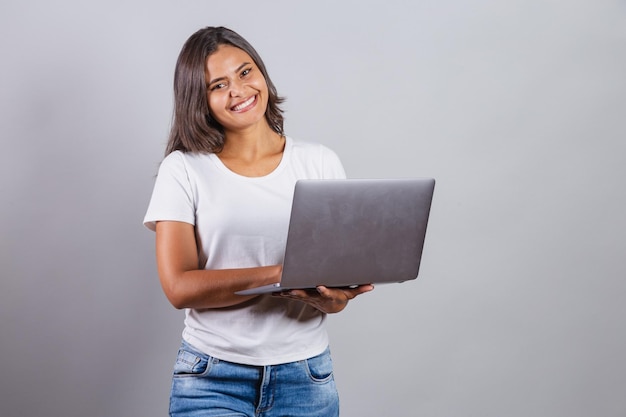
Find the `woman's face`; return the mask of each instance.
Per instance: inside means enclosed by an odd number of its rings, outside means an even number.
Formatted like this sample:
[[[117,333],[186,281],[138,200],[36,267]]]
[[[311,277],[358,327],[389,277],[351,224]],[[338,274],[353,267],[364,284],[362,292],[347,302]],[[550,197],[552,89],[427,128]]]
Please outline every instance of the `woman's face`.
[[[207,85],[207,98],[211,115],[227,131],[240,131],[257,125],[261,123],[266,123],[265,116],[268,100],[268,87],[263,75],[252,59],[244,50],[228,45],[221,45],[215,52],[208,57],[205,72],[205,77]]]

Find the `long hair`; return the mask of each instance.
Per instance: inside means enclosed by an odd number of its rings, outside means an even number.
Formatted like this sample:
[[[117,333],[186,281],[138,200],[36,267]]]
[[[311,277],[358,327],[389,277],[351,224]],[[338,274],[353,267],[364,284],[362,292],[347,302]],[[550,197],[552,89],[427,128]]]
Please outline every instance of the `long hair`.
[[[174,78],[174,105],[173,120],[165,155],[177,150],[185,152],[219,153],[223,148],[225,138],[223,127],[210,115],[207,97],[207,89],[205,77],[205,68],[208,57],[217,50],[220,45],[230,45],[245,51],[252,59],[264,77],[268,88],[269,96],[265,117],[271,129],[280,135],[284,135],[283,124],[284,120],[283,110],[278,106],[284,101],[283,97],[278,96],[277,91],[268,74],[262,59],[253,47],[245,39],[235,32],[224,27],[206,27],[196,32],[185,42],[177,60]]]

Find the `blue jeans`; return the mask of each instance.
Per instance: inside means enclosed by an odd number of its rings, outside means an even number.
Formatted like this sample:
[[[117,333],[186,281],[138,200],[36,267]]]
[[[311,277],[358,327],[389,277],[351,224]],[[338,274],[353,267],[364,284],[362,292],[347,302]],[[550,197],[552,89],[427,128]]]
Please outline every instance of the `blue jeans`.
[[[333,375],[332,362],[329,349],[319,355],[309,359],[280,365],[257,366],[243,365],[220,360],[200,352],[190,345],[183,341],[175,364],[170,401],[170,417],[224,417],[228,416],[269,417],[287,416],[292,417],[334,417],[339,415],[339,399]]]

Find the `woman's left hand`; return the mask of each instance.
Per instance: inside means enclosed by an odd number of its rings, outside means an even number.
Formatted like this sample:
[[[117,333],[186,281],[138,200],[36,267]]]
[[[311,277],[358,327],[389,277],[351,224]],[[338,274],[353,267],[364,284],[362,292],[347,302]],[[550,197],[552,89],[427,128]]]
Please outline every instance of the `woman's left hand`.
[[[368,292],[374,289],[374,285],[368,284],[359,286],[352,288],[330,288],[323,286],[319,286],[312,290],[299,289],[276,293],[273,295],[304,302],[325,313],[336,313],[341,311],[347,306],[348,301],[363,293]]]

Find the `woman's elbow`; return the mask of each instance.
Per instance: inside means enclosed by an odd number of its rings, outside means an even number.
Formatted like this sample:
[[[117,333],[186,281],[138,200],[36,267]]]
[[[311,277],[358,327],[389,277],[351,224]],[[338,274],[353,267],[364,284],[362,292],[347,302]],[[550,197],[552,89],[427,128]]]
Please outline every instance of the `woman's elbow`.
[[[167,299],[173,307],[179,310],[189,307],[188,306],[189,301],[180,285],[177,285],[175,279],[169,279],[166,277],[161,277],[161,285],[164,293]]]

